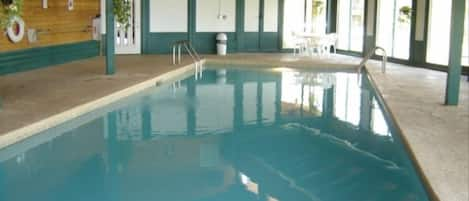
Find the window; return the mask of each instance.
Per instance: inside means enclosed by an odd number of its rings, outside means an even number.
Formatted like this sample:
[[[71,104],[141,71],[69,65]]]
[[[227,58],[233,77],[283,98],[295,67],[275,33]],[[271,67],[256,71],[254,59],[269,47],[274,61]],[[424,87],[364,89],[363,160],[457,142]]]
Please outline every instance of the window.
[[[337,24],[338,42],[338,49],[350,51],[354,51],[361,52],[363,48],[364,26],[364,0],[338,0]]]
[[[389,56],[396,58],[403,59],[407,60],[409,58],[410,44],[411,22],[412,4],[412,0],[378,0],[377,22],[376,45],[384,48]]]
[[[301,0],[285,0],[284,5],[284,10],[283,45],[284,48],[292,48],[295,46],[296,38],[294,37],[294,33],[303,32],[305,24],[305,1]]]
[[[451,13],[452,1],[430,0],[429,11],[429,18],[427,42],[427,54],[426,59],[428,63],[438,64],[443,65],[448,65],[449,56],[450,30],[451,22]]]
[[[293,48],[296,42],[296,38],[294,37],[294,33],[306,32],[310,32],[324,34],[326,29],[326,8],[327,0],[285,0],[284,5],[284,17],[283,40],[283,48]]]
[[[327,1],[325,0],[307,0],[306,3],[306,12],[307,14],[305,19],[306,25],[306,31],[309,32],[321,34],[324,34],[326,29],[326,7]]]

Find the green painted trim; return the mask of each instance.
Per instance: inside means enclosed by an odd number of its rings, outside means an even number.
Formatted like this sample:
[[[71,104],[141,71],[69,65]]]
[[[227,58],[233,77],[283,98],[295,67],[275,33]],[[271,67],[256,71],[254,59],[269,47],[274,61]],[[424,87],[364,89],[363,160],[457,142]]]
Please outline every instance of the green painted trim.
[[[369,52],[375,45],[375,34],[372,35],[374,36],[369,36],[367,35],[368,29],[367,31],[368,26],[367,26],[369,22],[368,21],[368,15],[369,15],[368,11],[369,1],[375,1],[375,9],[374,7],[375,12],[375,16],[374,18],[375,24],[373,24],[373,33],[376,33],[376,22],[377,0],[367,0],[365,1],[364,10],[364,33],[363,40],[362,55],[365,56],[367,52]]]
[[[236,35],[237,47],[237,51],[240,51],[244,49],[244,42],[245,38],[243,32],[244,34],[244,26],[245,22],[244,19],[245,13],[244,9],[245,5],[245,0],[237,0],[236,3]]]
[[[187,40],[188,36],[188,33],[184,32],[169,32],[167,33],[148,33],[146,34],[147,40],[147,46],[145,52],[145,53],[150,54],[166,54],[171,53],[171,45],[174,41],[183,40]]]
[[[452,6],[450,41],[449,61],[445,102],[446,105],[458,105],[459,101],[460,88],[461,72],[462,68],[461,64],[462,52],[462,47],[464,34],[465,8],[465,0],[461,0],[459,1],[453,1]]]
[[[259,33],[257,32],[244,32],[243,35],[243,40],[244,38],[242,50],[241,48],[240,51],[249,52],[259,52],[260,50],[259,43],[260,45],[259,37]]]
[[[409,62],[412,63],[416,60],[415,55],[416,57],[415,50],[418,45],[416,39],[416,18],[417,4],[417,0],[412,0],[412,7],[411,24],[411,28],[409,50]]]
[[[99,42],[92,40],[88,41],[50,46],[33,48],[13,51],[0,53],[0,75],[8,74],[32,70],[65,63],[77,60],[98,56],[99,54]]]
[[[425,56],[426,57],[422,58],[424,62],[422,63],[426,64],[428,62],[426,61],[427,55],[428,40],[429,36],[428,33],[429,29],[430,17],[430,0],[426,0],[425,16],[424,29],[424,41],[425,45],[424,54]]]
[[[217,33],[215,32],[197,32],[193,34],[192,35],[193,40],[192,42],[195,48],[199,53],[208,54],[212,54],[216,53],[216,37]],[[228,38],[227,45],[228,45],[227,49],[228,53],[237,52],[236,32],[224,32],[227,34]]]
[[[364,49],[363,54],[361,55],[365,56],[369,51],[376,46],[377,33],[378,21],[378,8],[379,0],[367,0],[367,2],[370,1],[374,1],[374,11],[373,22],[374,20],[373,27],[373,35],[371,36],[366,36],[367,38],[365,39],[369,42],[368,43],[366,46],[367,49]],[[367,8],[365,12],[367,13]],[[364,34],[367,35],[367,33]]]
[[[261,46],[259,51],[264,52],[278,52],[280,48],[279,42],[278,37],[279,39],[279,33],[277,32],[261,32],[260,38],[259,42],[260,41]]]
[[[193,41],[194,39],[194,35],[196,32],[196,1],[194,0],[188,0],[188,38],[186,38],[190,41]]]
[[[337,27],[337,7],[338,3],[337,0],[327,0],[326,21],[327,25],[326,30],[327,33],[335,33],[337,30],[336,25]],[[366,6],[366,3],[365,4]]]
[[[259,0],[259,27],[258,32],[259,36],[258,43],[259,49],[262,49],[262,44],[261,40],[263,31],[264,31],[264,4],[265,4],[264,0]]]
[[[150,32],[149,28],[150,24],[150,9],[149,0],[142,0],[141,13],[141,28],[142,26],[141,33],[141,50],[142,54],[147,54],[150,52],[149,48],[150,50],[149,36]]]
[[[113,4],[113,0],[106,0],[106,60],[106,73],[107,75],[111,75],[115,73],[115,35],[114,24]]]
[[[279,0],[278,5],[279,5],[278,16],[278,26],[277,30],[278,36],[278,51],[283,49],[283,39],[284,21],[284,11],[285,1],[283,0]]]

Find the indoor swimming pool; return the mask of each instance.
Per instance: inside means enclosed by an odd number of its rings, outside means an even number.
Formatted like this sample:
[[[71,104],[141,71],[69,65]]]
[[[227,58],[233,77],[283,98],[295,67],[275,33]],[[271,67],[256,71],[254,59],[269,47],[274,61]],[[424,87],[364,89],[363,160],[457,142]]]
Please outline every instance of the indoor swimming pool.
[[[40,133],[32,137],[0,150],[0,201],[7,201],[145,201],[149,200],[168,201],[415,201],[428,201],[429,197],[400,135],[382,102],[366,75],[347,72],[327,72],[297,71],[290,69],[269,69],[259,70],[208,68],[198,80],[192,75],[153,87]]]

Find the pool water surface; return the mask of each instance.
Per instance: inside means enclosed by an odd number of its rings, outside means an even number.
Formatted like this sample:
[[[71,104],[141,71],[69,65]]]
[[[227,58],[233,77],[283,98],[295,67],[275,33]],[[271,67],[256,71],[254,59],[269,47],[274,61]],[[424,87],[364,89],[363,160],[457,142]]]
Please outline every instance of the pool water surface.
[[[263,71],[231,69],[206,69],[198,80],[191,76],[170,83],[156,86],[53,128],[13,145],[0,150],[0,201],[7,201],[157,201],[360,201],[428,201],[428,196],[397,131],[383,107],[366,74],[359,75],[345,72],[313,72],[282,70]]]

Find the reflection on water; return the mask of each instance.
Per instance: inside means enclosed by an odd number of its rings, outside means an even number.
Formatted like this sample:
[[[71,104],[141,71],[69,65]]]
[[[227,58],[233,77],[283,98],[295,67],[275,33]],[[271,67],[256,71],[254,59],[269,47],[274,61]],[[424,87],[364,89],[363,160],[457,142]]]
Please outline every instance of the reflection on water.
[[[105,200],[169,200],[173,201],[192,200],[221,200],[246,201],[253,200],[284,201],[321,200],[325,201],[402,200],[428,200],[426,195],[405,152],[399,138],[389,126],[375,94],[365,76],[346,73],[264,72],[232,70],[206,70],[202,79],[196,80],[192,77],[176,82],[172,85],[153,88],[137,95],[49,130],[28,140],[0,151],[0,200],[10,201],[47,200]]]

